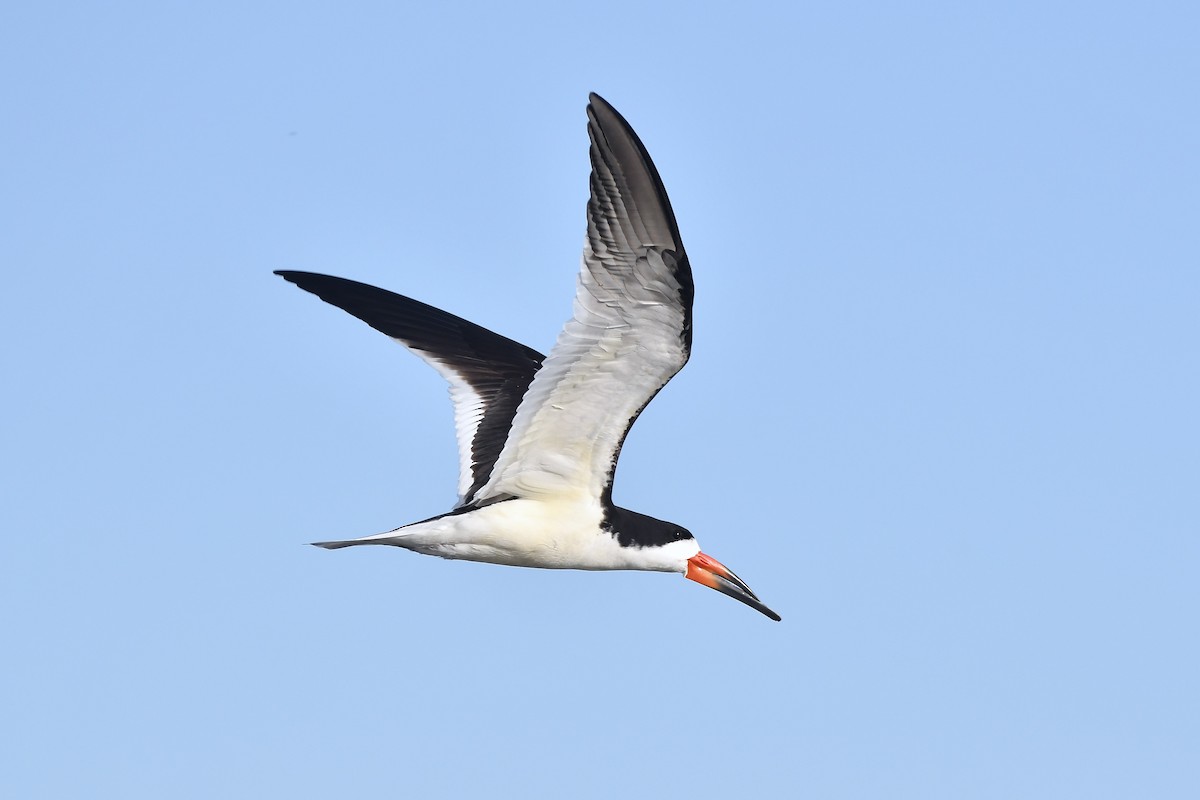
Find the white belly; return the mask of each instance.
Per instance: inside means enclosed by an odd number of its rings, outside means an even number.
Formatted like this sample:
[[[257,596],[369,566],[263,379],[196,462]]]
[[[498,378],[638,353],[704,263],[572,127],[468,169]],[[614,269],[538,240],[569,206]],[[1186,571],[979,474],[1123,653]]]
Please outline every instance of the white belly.
[[[688,560],[699,552],[699,545],[691,538],[671,542],[662,546],[622,547],[614,534],[600,528],[605,515],[596,500],[568,496],[549,499],[519,498],[501,502],[465,513],[453,514],[410,525],[385,533],[358,539],[317,543],[331,549],[359,545],[390,545],[444,558],[548,569],[637,570],[687,573]]]
[[[605,570],[616,569],[646,569],[639,550],[620,547],[614,536],[600,528],[602,513],[598,503],[582,501],[519,499],[494,504],[474,511],[407,526],[389,534],[386,542],[428,555],[517,566],[545,568]]]

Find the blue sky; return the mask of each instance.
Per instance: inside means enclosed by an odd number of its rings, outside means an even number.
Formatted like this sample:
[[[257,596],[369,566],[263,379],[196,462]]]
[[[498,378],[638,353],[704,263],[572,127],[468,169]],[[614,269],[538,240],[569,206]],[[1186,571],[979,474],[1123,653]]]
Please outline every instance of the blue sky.
[[[1200,126],[1196,6],[1184,3],[676,4],[185,3],[9,4],[0,14],[0,312],[3,391],[0,596],[6,657],[0,663],[0,794],[13,797],[311,797],[628,796],[886,798],[1196,797],[1200,791],[1200,646],[1197,642],[1200,454]],[[545,351],[568,315],[584,227],[587,91],[605,95],[642,135],[669,189],[697,281],[693,359],[643,415],[625,447],[615,498],[624,505],[684,524],[785,618],[780,624],[673,575],[531,571],[443,561],[378,548],[325,553],[304,542],[374,533],[447,510],[455,498],[456,457],[449,404],[439,376],[382,336],[271,275],[274,268],[330,272],[410,294]]]

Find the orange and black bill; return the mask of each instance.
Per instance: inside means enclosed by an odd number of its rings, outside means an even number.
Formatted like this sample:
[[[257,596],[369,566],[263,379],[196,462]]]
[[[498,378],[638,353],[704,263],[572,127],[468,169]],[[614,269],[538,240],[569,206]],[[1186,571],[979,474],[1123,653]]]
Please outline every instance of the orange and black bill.
[[[725,566],[704,553],[699,553],[688,560],[686,577],[736,599],[752,607],[775,621],[780,621],[781,617],[759,601],[757,597],[744,582]]]

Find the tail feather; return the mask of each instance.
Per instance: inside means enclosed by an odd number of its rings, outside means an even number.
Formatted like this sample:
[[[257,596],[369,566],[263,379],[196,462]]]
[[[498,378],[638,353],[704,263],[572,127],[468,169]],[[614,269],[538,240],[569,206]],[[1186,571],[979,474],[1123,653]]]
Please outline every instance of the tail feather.
[[[331,550],[360,545],[399,545],[398,540],[404,538],[393,531],[385,533],[351,540],[338,540],[315,542],[310,543],[311,545]]]

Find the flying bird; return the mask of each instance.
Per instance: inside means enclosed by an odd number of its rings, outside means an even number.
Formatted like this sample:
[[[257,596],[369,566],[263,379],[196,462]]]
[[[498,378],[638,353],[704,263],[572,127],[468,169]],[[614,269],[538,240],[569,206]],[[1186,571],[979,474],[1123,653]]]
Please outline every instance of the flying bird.
[[[625,437],[642,410],[688,360],[692,341],[693,277],[664,185],[643,144],[624,118],[605,100],[593,93],[587,108],[591,168],[586,237],[573,310],[549,356],[437,308],[385,290],[343,278],[298,271],[277,271],[278,275],[347,312],[410,349],[450,382],[460,459],[457,505],[448,513],[369,537],[313,543],[328,550],[359,545],[389,545],[440,557],[537,568],[676,572],[743,602],[776,621],[781,620],[731,570],[703,552],[685,527],[617,506],[611,501],[614,473]]]

